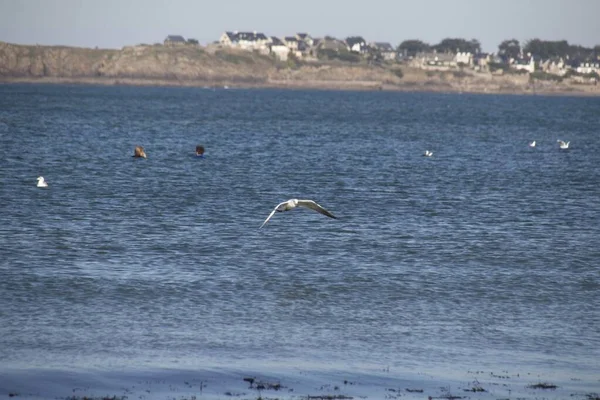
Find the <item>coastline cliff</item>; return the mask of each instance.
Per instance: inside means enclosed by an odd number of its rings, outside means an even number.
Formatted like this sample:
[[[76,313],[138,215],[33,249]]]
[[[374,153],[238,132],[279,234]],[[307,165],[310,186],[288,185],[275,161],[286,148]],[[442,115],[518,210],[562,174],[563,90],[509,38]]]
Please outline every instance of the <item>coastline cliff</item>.
[[[217,86],[248,87],[345,89],[490,93],[507,93],[524,94],[531,93],[600,95],[600,87],[567,80],[560,82],[535,80],[524,74],[497,75],[467,71],[427,71],[398,64],[369,65],[340,62],[300,62],[282,63],[268,56],[252,52],[210,45],[205,47],[188,45],[180,46],[146,45],[128,46],[119,50],[53,46],[39,46],[19,45],[0,42],[0,82],[63,83],[146,85],[169,86]]]

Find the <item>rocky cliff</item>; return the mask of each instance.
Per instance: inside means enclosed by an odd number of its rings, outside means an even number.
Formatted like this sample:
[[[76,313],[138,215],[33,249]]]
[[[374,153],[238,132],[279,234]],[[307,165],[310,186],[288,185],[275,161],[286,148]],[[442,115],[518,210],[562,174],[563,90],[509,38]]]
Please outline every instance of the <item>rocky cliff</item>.
[[[119,50],[81,48],[57,46],[26,46],[0,42],[0,82],[56,82],[110,84],[155,85],[272,87],[303,88],[318,88],[449,91],[493,93],[571,92],[593,94],[600,94],[599,87],[563,82],[534,82],[526,75],[494,76],[488,73],[454,72],[434,72],[395,65],[376,66],[363,64],[335,63],[281,63],[270,57],[252,52],[211,46],[204,47],[189,45],[171,47],[160,45],[147,45],[129,46]]]

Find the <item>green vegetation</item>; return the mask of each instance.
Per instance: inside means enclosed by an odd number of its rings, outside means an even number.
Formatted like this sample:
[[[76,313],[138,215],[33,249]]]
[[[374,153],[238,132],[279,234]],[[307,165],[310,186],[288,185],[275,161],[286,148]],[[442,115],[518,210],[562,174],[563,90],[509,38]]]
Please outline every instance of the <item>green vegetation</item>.
[[[498,47],[498,55],[507,59],[513,58],[514,59],[518,58],[521,52],[521,47],[519,41],[516,39],[509,39],[511,40],[506,40],[501,43]]]
[[[481,52],[481,47],[480,42],[476,39],[467,40],[460,38],[446,38],[436,45],[430,45],[420,40],[405,40],[398,46],[397,51],[405,54],[410,57],[414,57],[418,53],[435,51],[439,53],[471,52],[473,54]]]
[[[346,50],[342,50],[338,51],[333,49],[320,49],[317,54],[318,59],[333,60],[339,60],[344,62],[357,63],[363,60],[359,54],[352,53]]]
[[[529,53],[540,58],[545,59],[556,57],[566,58],[567,56],[572,59],[583,59],[594,58],[600,55],[600,45],[598,45],[593,48],[588,48],[577,45],[570,45],[566,40],[558,41],[545,41],[538,39],[533,39],[528,41],[523,48],[523,53]]]
[[[240,51],[235,53],[233,52],[223,50],[219,50],[215,52],[215,56],[220,59],[224,61],[236,64],[255,64],[255,61],[253,57],[253,53],[249,52],[244,52]]]
[[[509,68],[509,65],[503,63],[491,62],[488,65],[490,72],[496,72],[500,70],[506,73]]]
[[[405,40],[398,46],[397,50],[399,53],[403,53],[410,57],[414,57],[417,53],[430,51],[431,46],[428,44],[420,40]]]
[[[432,47],[438,52],[442,53],[469,52],[473,54],[480,53],[481,51],[481,47],[480,42],[476,39],[467,40],[460,38],[445,38],[438,44]]]
[[[561,76],[541,71],[535,71],[529,75],[531,81],[537,80],[548,81],[562,82],[563,78]]]
[[[287,67],[291,69],[295,69],[299,68],[302,64],[301,60],[299,60],[297,56],[291,51],[288,54],[287,62]]]
[[[400,68],[394,68],[391,70],[398,78],[402,79],[404,75],[402,69]]]

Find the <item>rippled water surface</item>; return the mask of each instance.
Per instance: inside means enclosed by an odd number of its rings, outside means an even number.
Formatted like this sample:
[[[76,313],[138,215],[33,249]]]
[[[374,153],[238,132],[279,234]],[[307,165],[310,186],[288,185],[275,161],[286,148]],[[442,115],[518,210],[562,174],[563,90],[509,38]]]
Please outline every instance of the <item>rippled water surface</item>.
[[[377,367],[405,370],[435,370],[444,375],[473,368],[510,368],[598,382],[600,351],[600,98],[353,92],[0,85],[0,358],[3,367],[25,368],[187,366],[248,362],[267,365],[271,362],[353,369]],[[339,217],[336,221],[306,209],[276,214],[263,229],[257,229],[276,204],[290,198],[312,198]],[[134,145],[144,145],[148,159],[132,159]],[[205,158],[194,157],[195,144],[205,145]],[[557,138],[571,142],[570,150],[558,150]],[[50,187],[36,188],[36,178],[42,174]],[[435,152],[431,158],[421,156],[426,149]]]

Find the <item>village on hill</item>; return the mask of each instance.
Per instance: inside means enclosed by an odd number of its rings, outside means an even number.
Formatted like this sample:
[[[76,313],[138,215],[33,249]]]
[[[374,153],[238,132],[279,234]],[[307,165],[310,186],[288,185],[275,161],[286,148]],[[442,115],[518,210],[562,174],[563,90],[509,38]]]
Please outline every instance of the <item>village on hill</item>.
[[[522,46],[517,39],[506,40],[499,44],[497,53],[483,53],[480,44],[476,39],[468,40],[457,38],[448,38],[435,45],[431,45],[419,40],[405,40],[396,47],[387,42],[369,42],[361,36],[352,36],[342,39],[329,36],[314,39],[309,33],[298,33],[280,38],[255,31],[251,32],[226,31],[211,45],[226,48],[235,48],[269,55],[278,60],[310,63],[326,60],[337,60],[350,63],[389,64],[397,63],[424,70],[439,71],[453,71],[471,70],[477,72],[490,72],[494,74],[526,73],[535,74],[537,79],[558,80],[568,76],[582,83],[596,85],[600,77],[600,45],[590,48],[570,44],[566,41],[545,41],[538,39],[530,40]],[[168,35],[164,41],[164,45],[172,46],[199,45],[196,39],[186,39],[180,35]]]

